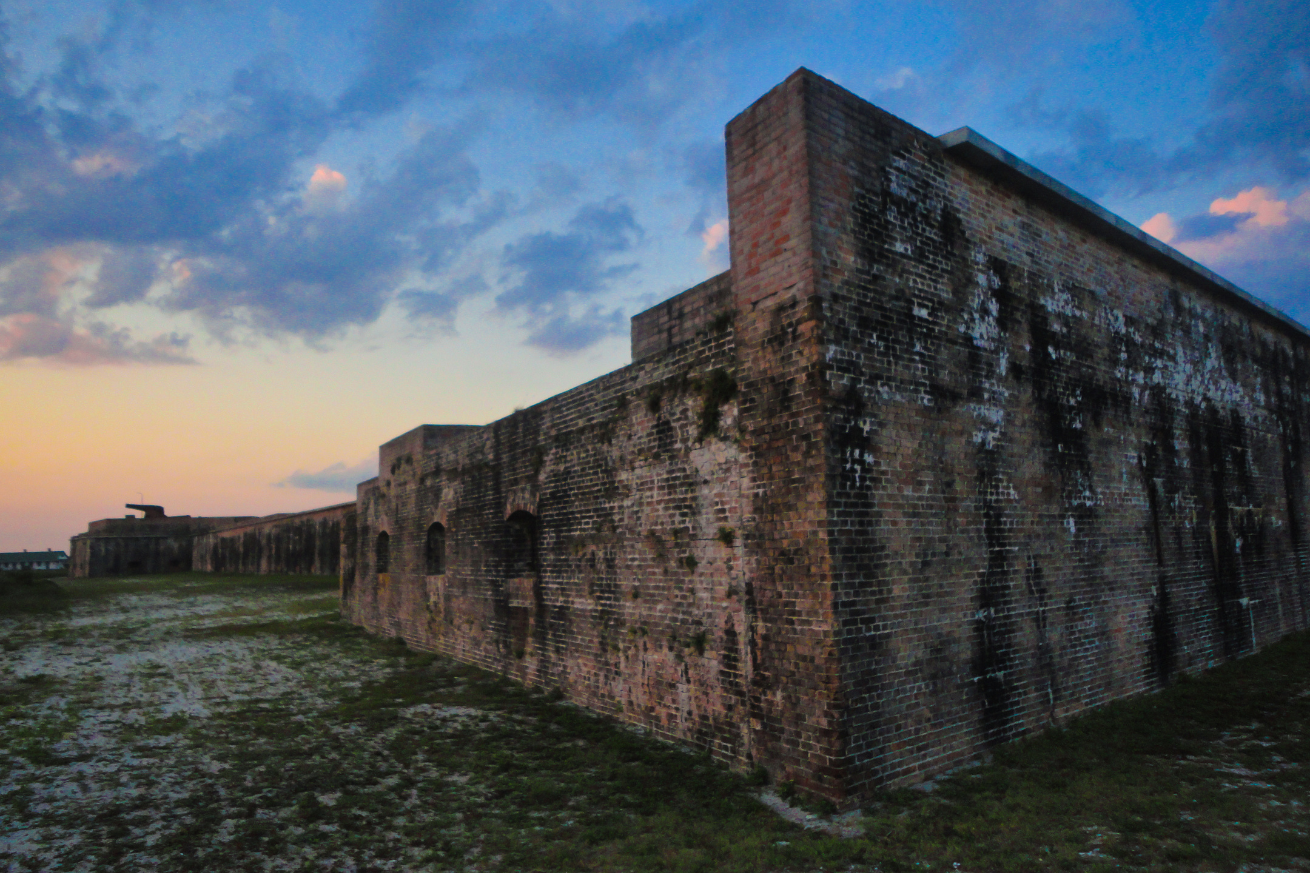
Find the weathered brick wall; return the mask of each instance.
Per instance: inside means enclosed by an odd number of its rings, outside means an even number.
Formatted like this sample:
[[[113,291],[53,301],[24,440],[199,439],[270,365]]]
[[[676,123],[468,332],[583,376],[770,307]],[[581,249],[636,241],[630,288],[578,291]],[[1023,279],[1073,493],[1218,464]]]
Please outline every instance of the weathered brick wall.
[[[1011,737],[1112,699],[1158,687],[1176,673],[1232,658],[1306,624],[1304,429],[1307,423],[1307,337],[1302,329],[1265,316],[1196,276],[1133,256],[1095,226],[1023,195],[947,152],[937,140],[811,74],[801,74],[814,230],[815,295],[821,308],[829,535],[846,711],[846,791],[924,778]]]
[[[342,518],[355,507],[353,502],[297,513],[276,515],[260,518],[197,536],[193,542],[192,567],[197,571],[226,573],[336,575],[340,573]]]
[[[192,536],[189,532],[175,535],[107,536],[92,537],[84,534],[71,538],[69,577],[78,578],[131,574],[148,574],[170,572],[185,572],[191,570],[191,554]]]
[[[733,317],[734,303],[732,297],[730,272],[726,271],[710,279],[634,316],[631,321],[631,349],[634,362],[665,351],[692,339],[699,333],[714,329],[717,321],[720,327],[729,323]]]
[[[103,519],[89,522],[88,531],[70,538],[69,576],[75,578],[128,574],[144,574],[191,571],[192,567],[192,546],[196,536],[217,527],[245,521],[250,517],[207,517],[174,516],[151,519],[134,517]]]
[[[801,787],[840,799],[843,749],[840,674],[834,638],[831,566],[827,524],[825,429],[821,375],[823,362],[811,256],[810,185],[802,91],[807,81],[792,77],[729,123],[726,132],[731,268],[741,389],[741,442],[750,484],[744,556],[748,613],[752,623],[752,658],[749,685],[750,718],[758,757],[778,780],[793,780]]]
[[[741,567],[743,504],[735,402],[729,397],[735,363],[732,327],[722,320],[681,345],[483,427],[448,430],[424,425],[382,447],[379,478],[359,486],[353,573],[343,577],[343,610],[351,620],[377,632],[400,636],[417,648],[440,651],[538,685],[557,687],[578,703],[648,727],[657,734],[707,747],[726,758],[744,761],[750,752],[744,681],[750,629]],[[513,565],[509,517],[527,511],[540,519],[539,570]],[[442,523],[447,538],[444,573],[427,574],[425,549],[428,528]],[[379,533],[388,533],[389,573],[376,573]]]
[[[379,478],[361,484],[340,552],[343,611],[357,624],[538,684],[556,686],[576,702],[695,744],[842,802],[947,770],[998,743],[1113,699],[1159,687],[1177,673],[1241,655],[1307,623],[1305,433],[1310,424],[1310,340],[1305,331],[1119,222],[1005,159],[990,167],[950,137],[935,139],[806,71],[799,71],[727,125],[731,270],[634,319],[634,364],[485,427],[420,427],[382,447]],[[428,573],[427,536],[434,523],[445,531],[445,565]],[[539,565],[522,556],[523,517],[539,523]],[[389,571],[378,573],[378,535],[387,533]]]

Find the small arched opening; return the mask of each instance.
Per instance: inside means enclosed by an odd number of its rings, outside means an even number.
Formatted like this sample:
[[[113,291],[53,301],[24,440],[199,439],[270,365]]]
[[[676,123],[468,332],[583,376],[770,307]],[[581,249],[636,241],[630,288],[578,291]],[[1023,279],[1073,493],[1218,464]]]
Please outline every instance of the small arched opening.
[[[384,531],[378,534],[375,553],[377,572],[380,574],[389,573],[389,534]]]
[[[521,510],[513,513],[507,520],[507,576],[514,577],[531,576],[539,573],[539,522],[536,516],[526,511]]]
[[[426,540],[426,574],[431,575],[439,575],[446,573],[446,531],[443,525],[439,523],[434,523],[428,528]]]

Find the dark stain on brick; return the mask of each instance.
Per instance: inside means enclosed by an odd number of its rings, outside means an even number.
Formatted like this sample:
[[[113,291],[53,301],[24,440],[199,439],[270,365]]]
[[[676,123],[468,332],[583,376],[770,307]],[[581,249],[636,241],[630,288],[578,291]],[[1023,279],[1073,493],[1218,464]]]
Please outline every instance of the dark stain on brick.
[[[1054,648],[1050,639],[1048,624],[1048,589],[1043,570],[1036,556],[1030,555],[1025,576],[1025,585],[1032,604],[1033,633],[1036,642],[1035,663],[1036,672],[1046,687],[1038,690],[1039,698],[1044,697],[1040,705],[1044,705],[1047,723],[1054,723],[1056,705],[1060,698],[1060,686],[1056,668]]]
[[[1013,549],[1007,536],[1004,508],[995,490],[997,482],[992,453],[983,449],[977,476],[977,498],[982,518],[986,560],[976,592],[976,611],[973,623],[973,645],[972,678],[981,701],[981,721],[986,744],[993,745],[1010,738],[1016,730],[1014,701],[1010,692],[1008,676],[1013,662],[1014,619],[1011,586],[1012,557]]]
[[[1241,592],[1238,558],[1228,496],[1231,477],[1227,439],[1236,436],[1224,433],[1227,429],[1219,411],[1207,402],[1204,406],[1190,404],[1188,410],[1188,428],[1196,490],[1199,500],[1196,534],[1208,552],[1215,624],[1223,657],[1227,660],[1237,656],[1243,648]]]
[[[1177,643],[1169,595],[1168,566],[1165,555],[1165,528],[1159,482],[1168,476],[1162,468],[1160,444],[1166,440],[1172,441],[1171,427],[1166,430],[1162,426],[1163,422],[1158,411],[1155,420],[1157,424],[1156,439],[1147,443],[1139,454],[1139,467],[1142,478],[1142,485],[1147,497],[1150,520],[1149,530],[1156,561],[1156,583],[1150,610],[1150,634],[1148,644],[1148,669],[1160,685],[1168,684],[1176,667]]]

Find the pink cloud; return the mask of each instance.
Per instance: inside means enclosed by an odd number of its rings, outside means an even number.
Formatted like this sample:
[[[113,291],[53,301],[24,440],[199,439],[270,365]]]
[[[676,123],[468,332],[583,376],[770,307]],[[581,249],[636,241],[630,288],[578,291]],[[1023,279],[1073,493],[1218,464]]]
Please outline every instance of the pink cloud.
[[[724,218],[706,228],[700,235],[704,245],[700,257],[701,261],[712,268],[726,269],[726,251],[715,254],[728,239],[729,227],[728,219]]]
[[[0,362],[35,359],[80,366],[103,364],[144,363],[186,364],[196,362],[186,352],[188,338],[173,334],[162,334],[147,342],[134,341],[127,330],[97,323],[87,328],[77,328],[55,319],[29,313],[20,313],[0,320]]]
[[[1190,258],[1220,271],[1234,264],[1287,260],[1290,252],[1293,260],[1301,260],[1291,249],[1295,249],[1310,224],[1310,190],[1290,200],[1279,199],[1270,188],[1256,186],[1241,191],[1232,197],[1214,199],[1207,210],[1210,215],[1250,216],[1227,229],[1217,230],[1204,236],[1179,237],[1188,221],[1179,222],[1167,213],[1157,213],[1141,225],[1142,230],[1175,247]]]
[[[1274,199],[1269,189],[1257,186],[1240,192],[1231,199],[1220,198],[1213,201],[1209,208],[1209,212],[1216,215],[1235,214],[1252,214],[1251,218],[1246,220],[1243,225],[1251,224],[1262,227],[1282,226],[1288,223],[1288,201]]]
[[[348,183],[345,175],[326,164],[317,164],[303,195],[304,207],[311,212],[323,212],[335,209]]]
[[[1176,247],[1180,252],[1212,269],[1251,292],[1284,308],[1294,317],[1310,324],[1310,301],[1306,300],[1305,276],[1310,274],[1310,189],[1281,199],[1274,190],[1258,186],[1243,190],[1231,197],[1215,198],[1206,213],[1176,222],[1166,213],[1153,216],[1142,228]],[[1227,216],[1231,221],[1215,220]]]
[[[1177,226],[1168,213],[1161,212],[1153,216],[1141,225],[1142,230],[1165,243],[1170,243],[1178,234]]]
[[[104,178],[116,175],[129,175],[135,172],[137,165],[133,162],[121,156],[101,151],[78,157],[71,162],[72,167],[76,175],[83,177],[96,178]]]
[[[308,186],[310,191],[331,190],[343,190],[347,183],[346,177],[340,172],[325,164],[317,164]]]

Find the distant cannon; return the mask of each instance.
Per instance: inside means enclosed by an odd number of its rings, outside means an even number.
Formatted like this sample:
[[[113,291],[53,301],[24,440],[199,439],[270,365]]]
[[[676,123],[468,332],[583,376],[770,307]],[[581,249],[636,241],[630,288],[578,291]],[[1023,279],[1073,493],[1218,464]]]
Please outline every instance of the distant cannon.
[[[126,508],[142,511],[145,519],[157,519],[166,518],[164,508],[159,505],[131,504],[125,504]]]

